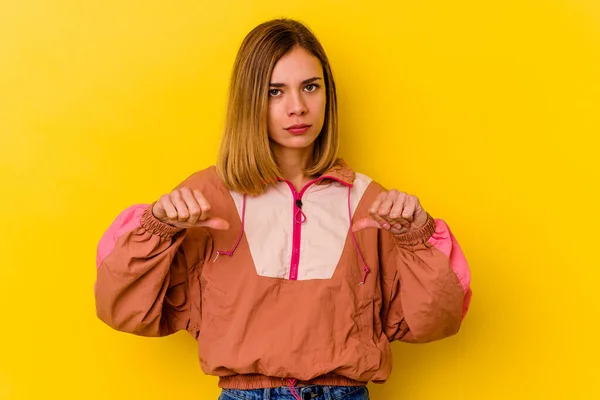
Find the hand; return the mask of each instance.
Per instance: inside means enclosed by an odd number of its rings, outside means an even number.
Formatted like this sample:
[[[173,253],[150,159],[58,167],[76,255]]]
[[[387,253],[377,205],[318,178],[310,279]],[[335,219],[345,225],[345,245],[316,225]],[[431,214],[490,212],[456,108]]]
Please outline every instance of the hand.
[[[369,210],[370,217],[361,218],[352,227],[353,233],[368,228],[377,228],[387,230],[394,234],[402,234],[418,230],[426,224],[428,217],[426,212],[421,206],[419,199],[415,196],[395,190],[379,193]]]
[[[155,217],[162,222],[179,228],[206,227],[222,230],[229,230],[229,223],[223,219],[210,216],[210,205],[199,190],[193,190],[184,187],[162,196],[153,206],[152,212]]]

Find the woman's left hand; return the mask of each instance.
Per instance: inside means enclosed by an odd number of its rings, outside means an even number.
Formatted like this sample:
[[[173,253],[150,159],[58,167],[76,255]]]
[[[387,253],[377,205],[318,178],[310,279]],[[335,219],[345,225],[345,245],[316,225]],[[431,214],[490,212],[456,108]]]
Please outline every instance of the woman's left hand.
[[[386,230],[394,234],[403,234],[415,231],[423,227],[427,221],[427,213],[422,207],[418,198],[414,196],[394,189],[387,192],[383,192],[379,194],[369,209],[370,216],[361,219],[354,223],[352,227],[353,233],[368,228],[377,228]]]

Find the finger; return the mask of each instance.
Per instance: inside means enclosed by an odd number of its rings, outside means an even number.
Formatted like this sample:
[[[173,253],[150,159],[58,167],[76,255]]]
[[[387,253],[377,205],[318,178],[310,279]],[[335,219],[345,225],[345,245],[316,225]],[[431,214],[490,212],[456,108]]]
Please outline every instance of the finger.
[[[420,213],[424,211],[420,202],[419,198],[415,196],[415,208],[413,214],[413,218],[416,218]]]
[[[171,197],[173,204],[177,211],[177,220],[181,222],[186,222],[189,217],[189,212],[183,200],[181,192],[177,190],[171,193]]]
[[[379,207],[376,213],[380,216],[387,216],[389,215],[393,205],[397,201],[398,193],[396,190],[392,190],[388,192],[387,193],[385,197],[385,198]]]
[[[408,227],[400,225],[401,224],[397,224],[393,226],[389,230],[389,232],[396,235],[405,233],[408,231]]]
[[[397,194],[397,196],[396,200],[393,205],[391,210],[390,211],[390,217],[395,219],[401,217],[402,215],[403,209],[404,209],[406,205],[407,197],[405,193],[401,192]]]
[[[225,220],[220,218],[214,217],[204,220],[200,221],[194,226],[199,226],[206,227],[218,230],[228,230],[230,227],[230,223]]]
[[[391,226],[399,225],[403,227],[409,227],[411,224],[411,222],[401,217],[393,218],[391,218],[387,217],[386,219]]]
[[[202,211],[200,206],[194,195],[191,190],[192,189],[186,188],[182,188],[180,191],[182,196],[182,200],[184,201],[189,212],[189,217],[186,222],[190,224],[195,224],[198,220],[200,216]]]
[[[192,191],[195,198],[201,209],[201,214],[199,220],[201,220],[206,219],[211,208],[211,207],[208,201],[204,196],[199,190],[196,189]]]
[[[369,209],[369,213],[371,216],[378,224],[377,228],[381,228],[384,223],[386,223],[386,222],[383,218],[379,216],[377,212],[387,195],[387,192],[382,192],[378,195],[377,195],[374,201]],[[363,229],[365,228],[360,228]]]
[[[382,228],[378,222],[372,218],[367,217],[363,217],[354,223],[352,227],[352,232],[358,232],[365,229],[370,228],[376,228],[380,229]]]
[[[405,226],[398,222],[394,222],[391,226],[390,231],[395,230],[400,230],[404,228]]]
[[[372,214],[376,214],[381,204],[384,200],[387,195],[387,192],[383,192],[376,196],[376,197],[369,209],[369,213]]]
[[[171,220],[175,220],[177,217],[177,211],[172,202],[171,197],[170,195],[165,195],[159,200],[160,204],[165,211],[167,217]]]
[[[392,226],[388,218],[384,217],[381,216],[376,213],[372,215],[371,214],[371,219],[375,221],[381,229],[388,229]]]
[[[401,214],[402,218],[412,222],[414,219],[414,214],[416,210],[417,201],[415,196],[409,196],[406,201],[406,203],[404,208]]]

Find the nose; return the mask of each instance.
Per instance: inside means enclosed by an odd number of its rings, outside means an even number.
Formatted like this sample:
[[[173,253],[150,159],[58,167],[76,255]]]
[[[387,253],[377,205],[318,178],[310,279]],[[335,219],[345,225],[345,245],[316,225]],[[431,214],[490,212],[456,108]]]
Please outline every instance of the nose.
[[[288,102],[287,105],[287,110],[288,116],[292,116],[296,115],[297,116],[304,115],[308,110],[305,102],[301,94],[302,93],[293,93],[287,97]]]

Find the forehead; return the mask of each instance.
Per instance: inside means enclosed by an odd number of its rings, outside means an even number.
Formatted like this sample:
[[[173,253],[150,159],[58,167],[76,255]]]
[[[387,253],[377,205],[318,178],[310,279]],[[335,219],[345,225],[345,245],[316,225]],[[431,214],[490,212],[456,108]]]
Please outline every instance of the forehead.
[[[322,77],[323,73],[321,64],[318,58],[314,56],[301,47],[296,47],[285,55],[276,63],[271,76],[271,82],[286,83],[292,83],[314,77]]]

